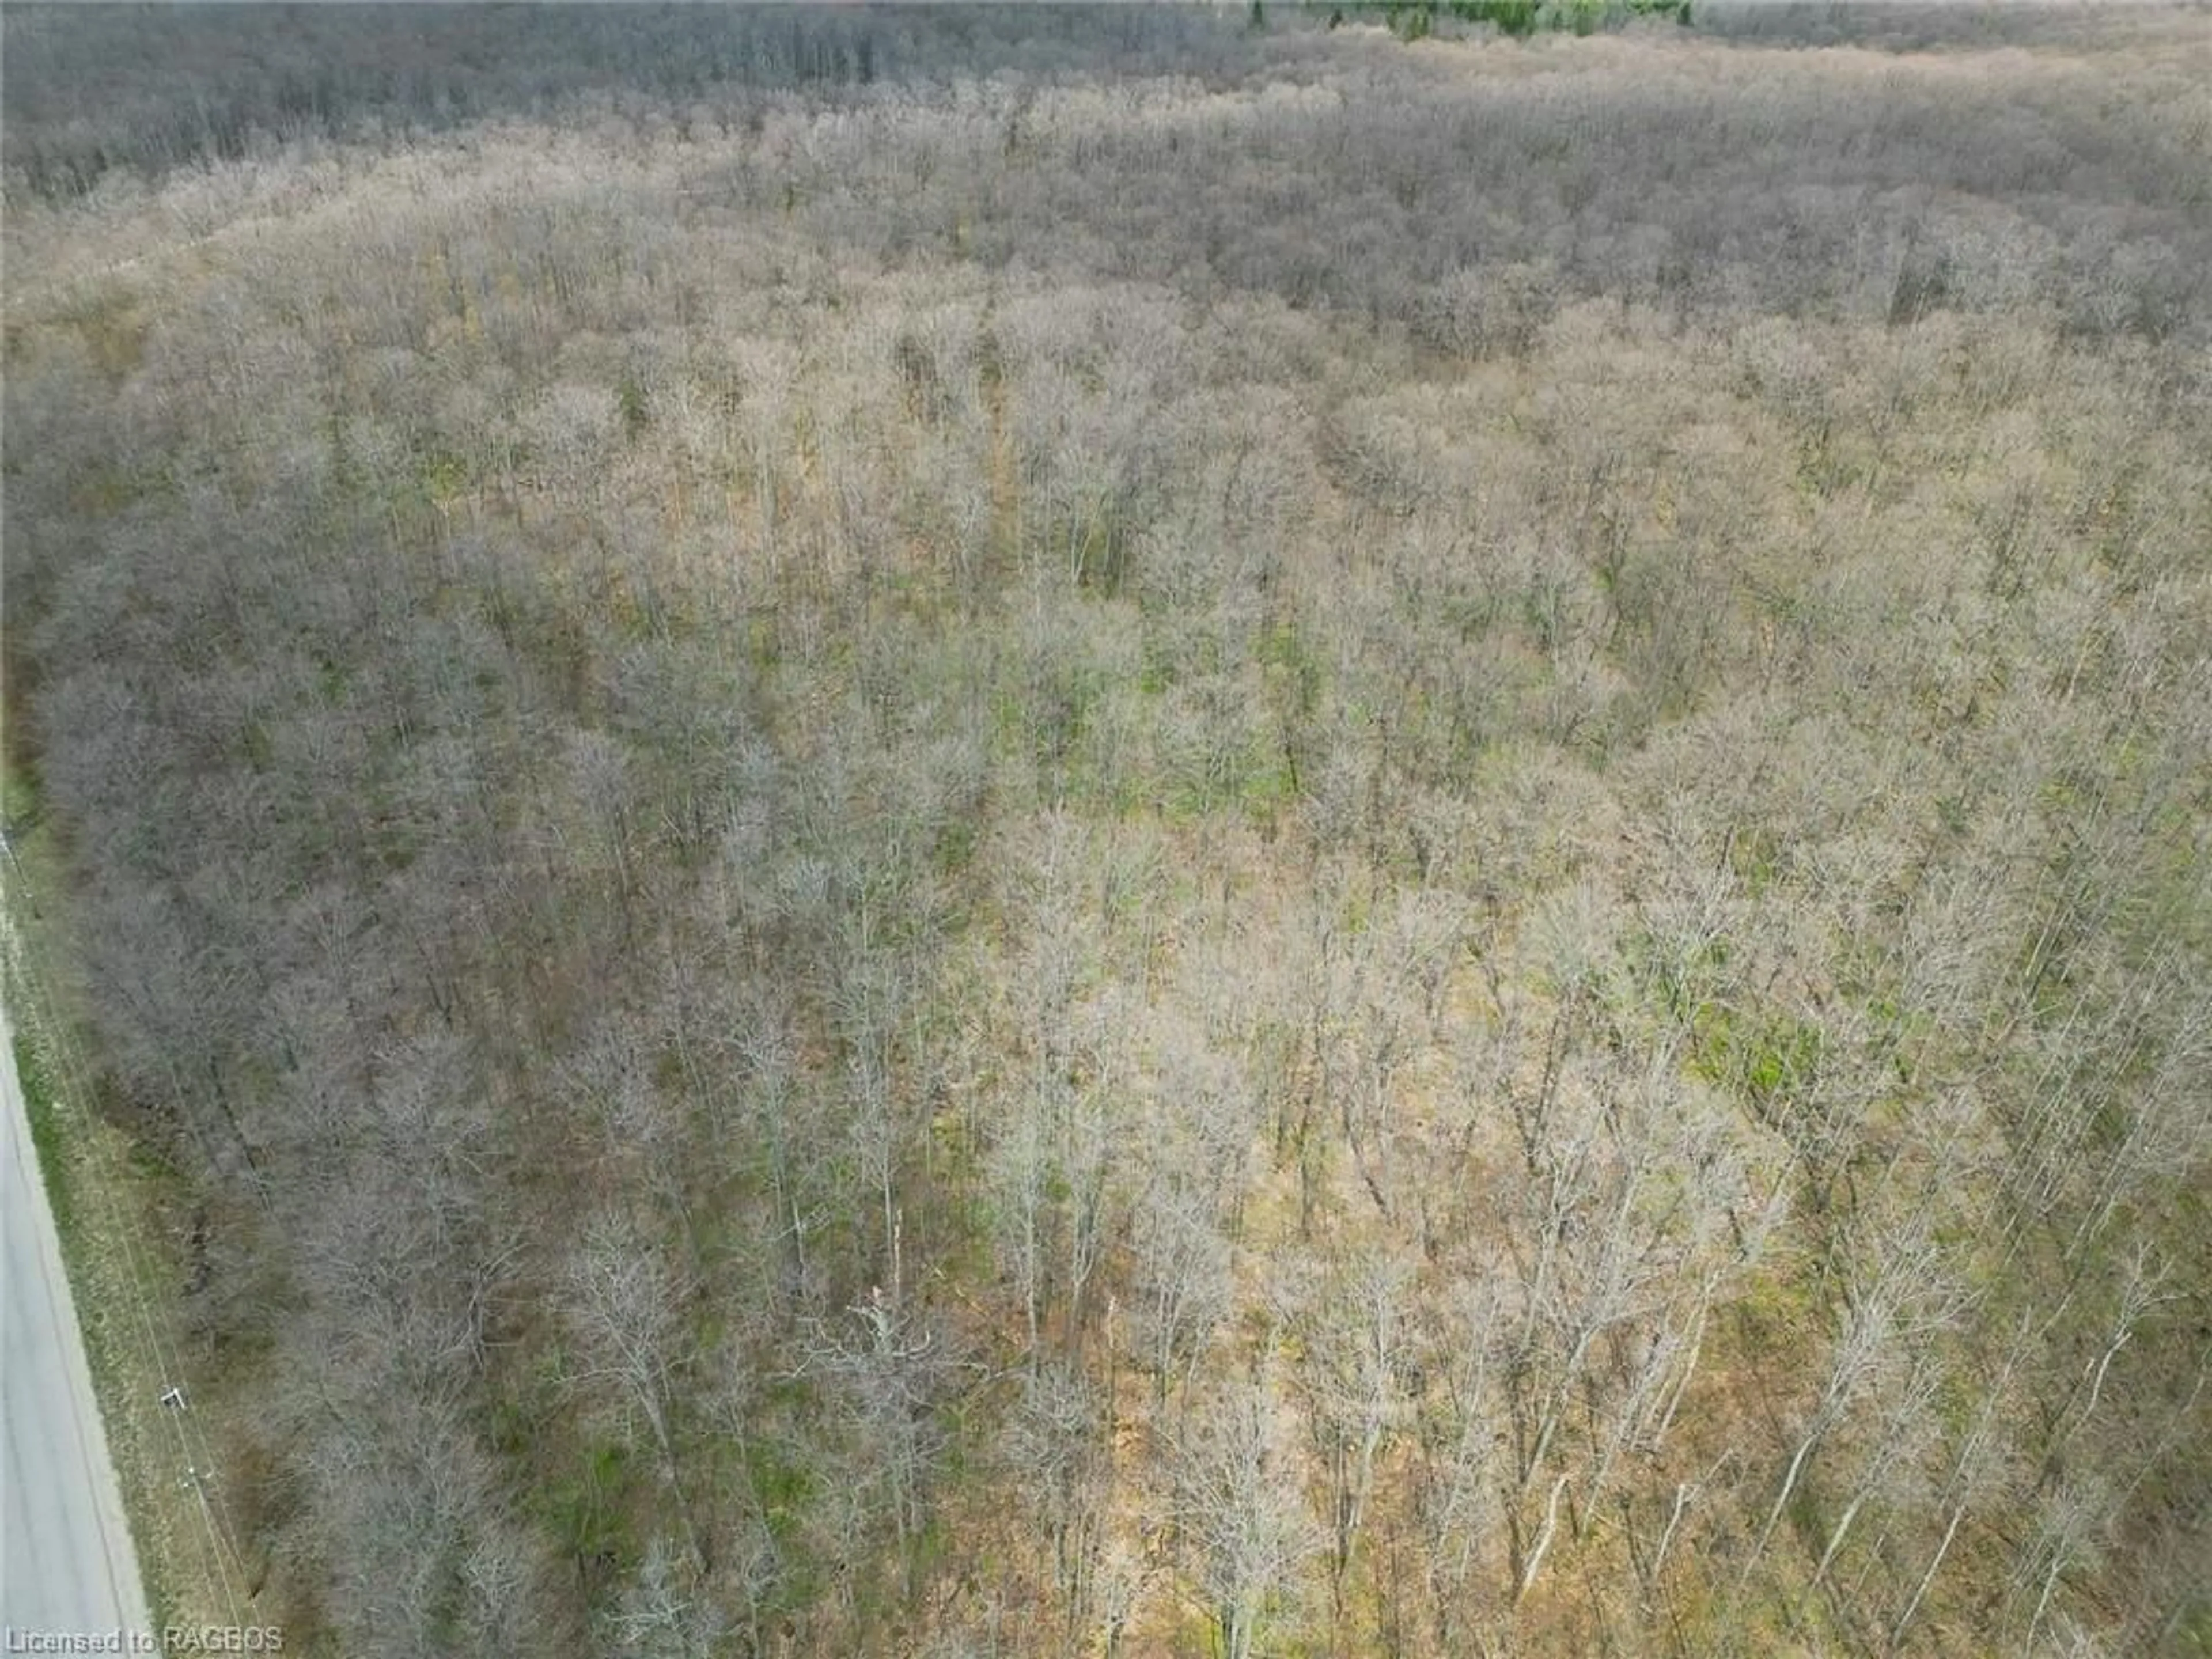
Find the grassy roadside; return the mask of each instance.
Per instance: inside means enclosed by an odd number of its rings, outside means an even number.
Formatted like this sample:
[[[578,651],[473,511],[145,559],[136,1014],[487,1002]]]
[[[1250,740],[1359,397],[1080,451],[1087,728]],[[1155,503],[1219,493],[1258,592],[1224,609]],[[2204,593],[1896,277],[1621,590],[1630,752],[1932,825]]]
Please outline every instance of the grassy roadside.
[[[64,962],[59,862],[51,831],[39,823],[34,791],[11,763],[0,787],[8,838],[0,862],[0,979],[31,1135],[54,1220],[154,1626],[240,1623],[231,1598],[239,1577],[201,1484],[213,1464],[206,1429],[161,1402],[181,1365],[173,1290],[182,1278],[167,1218],[180,1206],[175,1179],[100,1117]]]
[[[40,1048],[21,1030],[11,1030],[10,1036],[19,1085],[24,1099],[30,1136],[58,1234],[66,1242],[76,1232],[76,1219],[71,1205],[74,1188],[65,1171],[67,1153],[52,1083]],[[12,1007],[19,999],[11,974],[7,1000]],[[76,1273],[73,1261],[70,1268],[73,1279]]]

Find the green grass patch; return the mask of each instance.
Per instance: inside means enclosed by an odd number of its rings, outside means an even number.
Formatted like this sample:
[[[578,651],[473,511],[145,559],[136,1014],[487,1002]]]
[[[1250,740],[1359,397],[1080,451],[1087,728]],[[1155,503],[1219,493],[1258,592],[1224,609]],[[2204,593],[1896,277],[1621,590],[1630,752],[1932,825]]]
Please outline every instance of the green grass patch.
[[[771,1439],[748,1443],[743,1455],[744,1474],[769,1534],[780,1545],[787,1547],[800,1540],[802,1522],[817,1489],[815,1480],[804,1464],[789,1455],[787,1449]]]
[[[607,1442],[586,1443],[564,1473],[542,1485],[534,1494],[532,1507],[563,1553],[574,1560],[585,1578],[603,1590],[633,1572],[642,1552],[635,1518],[646,1511],[650,1500],[643,1480],[627,1449]]]
[[[1707,1080],[1737,1091],[1764,1115],[1786,1096],[1808,1085],[1816,1077],[1826,1042],[1821,1029],[1778,1010],[1762,1007],[1739,1009],[1717,1002],[1700,1006],[1692,1022],[1692,1068]]]
[[[11,763],[0,771],[0,825],[12,835],[36,823],[41,811],[41,799],[35,775],[27,766]]]
[[[50,1073],[36,1045],[21,1031],[12,1033],[14,1056],[28,1119],[31,1137],[58,1232],[67,1241],[73,1232],[75,1218],[71,1186],[66,1171],[64,1138]]]

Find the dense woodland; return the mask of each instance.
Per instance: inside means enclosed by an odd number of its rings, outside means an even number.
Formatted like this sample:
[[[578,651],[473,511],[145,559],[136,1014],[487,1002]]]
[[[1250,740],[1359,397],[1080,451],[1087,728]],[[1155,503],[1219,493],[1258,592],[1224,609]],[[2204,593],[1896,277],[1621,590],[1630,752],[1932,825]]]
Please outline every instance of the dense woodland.
[[[64,911],[110,1115],[171,1174],[174,1324],[219,1453],[212,1493],[291,1652],[358,1655],[2191,1655],[2212,1632],[2212,21],[2202,9],[1721,9],[1519,33],[1440,10],[1427,39],[1317,9],[6,9],[5,554],[8,743],[71,873]]]

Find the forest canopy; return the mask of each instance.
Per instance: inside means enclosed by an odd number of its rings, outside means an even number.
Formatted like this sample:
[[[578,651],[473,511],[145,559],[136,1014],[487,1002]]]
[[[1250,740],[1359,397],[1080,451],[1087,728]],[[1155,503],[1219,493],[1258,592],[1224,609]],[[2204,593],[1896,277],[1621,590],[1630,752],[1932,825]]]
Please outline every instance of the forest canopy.
[[[282,1624],[289,1652],[359,1655],[2193,1655],[2212,1630],[2212,33],[2200,8],[1544,5],[902,8],[9,6],[4,13],[4,656],[11,840],[36,836],[64,879],[46,898],[101,1117],[140,1148],[161,1262],[159,1330],[185,1358],[221,1561],[148,1537],[149,1575],[180,1613]]]

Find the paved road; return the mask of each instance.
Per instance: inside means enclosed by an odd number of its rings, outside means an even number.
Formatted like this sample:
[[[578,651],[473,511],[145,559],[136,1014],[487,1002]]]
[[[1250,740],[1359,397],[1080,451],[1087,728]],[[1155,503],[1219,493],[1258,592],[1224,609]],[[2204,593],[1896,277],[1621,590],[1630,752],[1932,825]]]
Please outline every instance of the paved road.
[[[6,1095],[0,1128],[0,1651],[19,1652],[28,1632],[100,1636],[149,1629],[142,1588],[44,1188],[38,1177],[4,1010],[0,1012],[0,1091]]]

